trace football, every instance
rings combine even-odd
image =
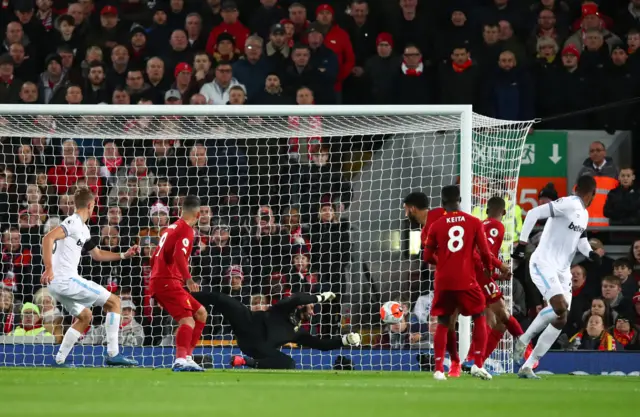
[[[404,314],[404,310],[401,304],[395,301],[388,301],[381,306],[380,313],[381,319],[384,323],[389,324],[399,323],[401,321]]]

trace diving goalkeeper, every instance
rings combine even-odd
[[[224,294],[199,292],[192,294],[196,300],[205,306],[212,306],[214,311],[222,314],[233,329],[238,346],[245,356],[236,355],[231,358],[231,365],[235,367],[246,366],[259,369],[295,369],[295,361],[289,356],[279,350],[284,344],[293,343],[305,347],[322,350],[330,350],[337,349],[343,346],[360,346],[361,336],[357,333],[351,333],[341,336],[329,338],[321,338],[313,336],[299,327],[301,323],[310,319],[313,314],[314,303],[329,302],[335,298],[335,293],[327,292],[317,295],[298,293],[281,300],[266,311],[251,311],[237,300]]]

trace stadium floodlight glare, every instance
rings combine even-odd
[[[211,222],[229,226],[230,241],[245,273],[242,294],[281,297],[296,279],[305,281],[294,288],[315,288],[311,281],[324,283],[340,293],[339,308],[323,309],[309,328],[315,332],[356,330],[362,333],[365,347],[352,350],[351,356],[367,352],[370,346],[405,350],[413,356],[430,348],[430,336],[425,332],[420,343],[398,343],[393,333],[400,329],[382,325],[377,314],[382,303],[394,299],[408,300],[429,295],[428,277],[417,287],[412,275],[421,269],[418,258],[410,255],[409,235],[401,201],[411,191],[426,192],[433,208],[439,205],[440,188],[453,183],[460,183],[463,210],[470,212],[497,194],[514,203],[524,141],[534,121],[503,121],[474,114],[470,105],[333,106],[87,105],[1,105],[0,110],[0,136],[10,138],[2,148],[9,201],[24,205],[11,216],[36,222],[36,226],[17,224],[23,246],[31,249],[33,264],[12,284],[5,282],[3,291],[12,291],[17,317],[20,303],[33,301],[39,280],[39,243],[46,228],[56,224],[56,218],[65,216],[66,194],[84,174],[60,187],[39,183],[52,166],[41,166],[43,160],[61,162],[65,140],[75,140],[79,164],[96,157],[103,193],[91,231],[101,237],[101,244],[108,244],[110,233],[123,244],[150,243],[141,237],[154,236],[167,220],[159,218],[167,212],[171,220],[180,195],[203,192]],[[129,294],[136,308],[134,318],[143,325],[146,343],[171,343],[172,323],[147,316],[151,310],[145,290],[145,257],[126,268],[85,263],[84,277]],[[298,207],[302,226],[291,233],[291,245],[308,247],[312,278],[297,272],[291,247],[270,258],[279,264],[265,266],[264,251],[252,250],[253,226],[260,223],[259,205],[269,205],[276,224],[289,219],[290,207]],[[206,290],[229,291],[228,264],[221,265],[208,246],[213,245],[210,224],[195,227],[201,242],[191,258]],[[317,227],[319,207],[328,198],[334,214],[328,222],[347,226],[338,229],[342,244],[331,246],[332,232],[311,233],[335,229]],[[172,158],[165,159],[162,173],[150,165],[142,178],[135,169],[152,164],[160,140]],[[470,344],[470,320],[461,317],[458,325],[461,356],[466,355]],[[114,140],[123,163],[104,167],[104,142]],[[120,207],[122,228],[104,230],[109,207]],[[511,371],[509,339],[493,355],[506,371]],[[514,204],[507,204],[505,242],[512,243]],[[48,158],[24,160],[21,144],[31,145],[31,153],[54,152]],[[168,176],[172,195],[158,198],[158,179]],[[218,338],[225,327],[214,321],[206,336],[209,340]],[[511,283],[501,283],[506,300],[510,305]],[[71,323],[67,312],[61,312],[63,327]],[[27,192],[40,193],[40,201],[30,200]],[[369,369],[383,369],[382,363],[369,363]],[[188,169],[203,162],[207,170]],[[284,278],[276,283],[272,278],[278,272]],[[126,205],[133,200],[140,206],[134,209]],[[36,220],[30,218],[35,210],[41,210]],[[412,318],[425,320],[425,311]],[[340,256],[325,251],[344,251]],[[158,200],[168,207],[158,209]],[[328,152],[326,159],[316,157]]]

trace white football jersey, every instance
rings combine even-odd
[[[79,274],[78,269],[81,258],[83,246],[91,238],[89,228],[78,214],[73,214],[65,219],[60,225],[66,233],[66,238],[59,240],[54,243],[52,262],[53,271],[55,279],[68,279],[78,277]]]
[[[577,195],[558,199],[541,207],[548,206],[550,211],[549,216],[545,224],[540,241],[532,257],[539,262],[556,266],[559,271],[569,268],[577,250],[579,240],[585,232],[589,221],[589,216],[582,200]]]

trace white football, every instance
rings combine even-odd
[[[404,315],[404,310],[401,304],[395,301],[388,301],[381,306],[380,313],[381,319],[384,323],[389,324],[393,324],[401,322]]]

